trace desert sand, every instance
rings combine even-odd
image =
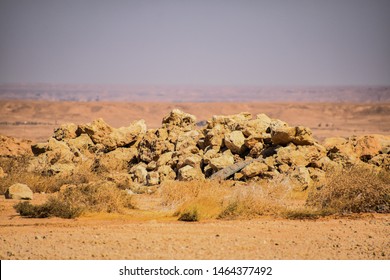
[[[98,214],[71,220],[57,218],[43,219],[21,218],[12,208],[15,200],[6,200],[2,197],[0,201],[1,212],[0,221],[0,232],[1,240],[0,259],[115,259],[143,260],[156,259],[279,259],[332,259],[336,260],[347,259],[390,259],[390,215],[369,214],[337,218],[325,218],[317,220],[289,220],[264,217],[252,220],[233,220],[229,221],[211,220],[192,223],[176,221],[176,218],[167,216],[153,216],[152,212],[145,211],[144,213],[135,212],[128,215],[116,215]],[[35,203],[41,202],[45,199],[45,195],[36,194]]]

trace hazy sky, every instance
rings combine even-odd
[[[25,82],[172,85],[258,85],[262,86],[315,85],[390,85],[390,0],[257,0],[220,1],[216,0],[139,1],[101,0],[0,0],[0,83]]]

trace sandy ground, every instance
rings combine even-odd
[[[19,217],[11,207],[17,201],[0,198],[0,259],[128,259],[132,260],[151,259],[320,259],[390,259],[390,215],[368,215],[339,218],[330,218],[315,220],[289,220],[267,217],[251,220],[239,220],[225,221],[215,220],[190,223],[177,221],[168,215],[154,215],[149,211],[136,211],[127,215],[116,215],[100,214],[69,220],[56,218],[44,219],[31,219]],[[35,203],[43,202],[45,195],[36,194]]]
[[[308,220],[296,221],[265,217],[253,220],[222,221],[218,220],[189,223],[176,221],[170,214],[153,213],[153,209],[133,211],[127,215],[97,215],[70,220],[56,218],[44,219],[30,219],[20,217],[12,207],[17,201],[4,199],[1,195],[0,200],[0,259],[385,259],[390,260],[390,215],[366,215],[357,217],[329,218],[312,221]],[[145,119],[149,127],[159,127],[163,116],[175,107],[196,115],[199,121],[208,119],[215,114],[233,114],[244,111],[254,114],[265,113],[274,118],[282,119],[292,125],[303,125],[312,128],[315,137],[319,139],[332,136],[348,136],[375,133],[390,135],[390,103],[384,103],[241,103],[144,103],[16,101],[4,101],[0,102],[0,134],[40,141],[44,141],[51,135],[54,128],[63,122],[85,123],[102,116],[113,127],[124,126],[137,119]],[[45,195],[35,194],[34,203],[40,203],[46,199]],[[4,125],[5,122],[11,123],[38,122],[34,125]]]
[[[70,122],[78,124],[90,122],[100,117],[113,127],[128,126],[133,120],[145,119],[148,128],[156,128],[161,126],[161,119],[173,109],[178,108],[196,116],[198,121],[210,119],[214,115],[223,115],[236,114],[240,112],[249,112],[254,115],[264,113],[270,116],[287,122],[291,125],[302,125],[311,128],[315,137],[321,140],[326,137],[337,136],[347,136],[377,133],[378,134],[390,134],[390,103],[304,103],[300,102],[294,103],[264,103],[260,102],[236,103],[231,102],[219,103],[185,103],[151,102],[61,102],[14,100],[0,100],[0,134],[37,141],[46,141],[52,134],[54,129],[63,123]],[[27,122],[37,122],[33,125],[28,125]]]

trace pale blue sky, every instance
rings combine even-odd
[[[390,85],[390,0],[242,0],[238,1],[202,0],[195,1],[183,0],[172,1],[69,0],[65,1],[47,0],[0,0],[0,83],[19,82],[29,82],[149,85],[245,85],[268,86],[311,85]]]

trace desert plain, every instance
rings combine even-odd
[[[92,213],[72,219],[65,219],[54,217],[41,219],[21,217],[13,207],[18,201],[14,199],[6,199],[1,194],[0,201],[0,259],[140,259],[351,259],[390,259],[390,214],[368,213],[322,217],[318,219],[300,219],[294,220],[266,215],[258,217],[231,219],[205,219],[195,222],[178,221],[170,209],[166,209],[160,202],[160,197],[155,193],[134,194],[135,209],[129,210],[126,214],[110,213]],[[229,115],[248,112],[254,115],[263,113],[272,118],[283,120],[291,126],[302,126],[310,128],[314,137],[320,142],[329,137],[348,137],[353,135],[390,134],[390,101],[376,102],[372,100],[368,102],[292,102],[276,102],[256,100],[248,102],[166,102],[68,101],[59,101],[4,99],[0,101],[0,134],[30,140],[29,144],[44,142],[53,134],[53,129],[65,123],[84,124],[101,117],[113,127],[127,126],[135,120],[144,119],[148,128],[160,128],[162,118],[175,108],[196,116],[198,122],[208,120],[214,115]],[[31,204],[39,204],[45,202],[51,194],[35,193]]]

